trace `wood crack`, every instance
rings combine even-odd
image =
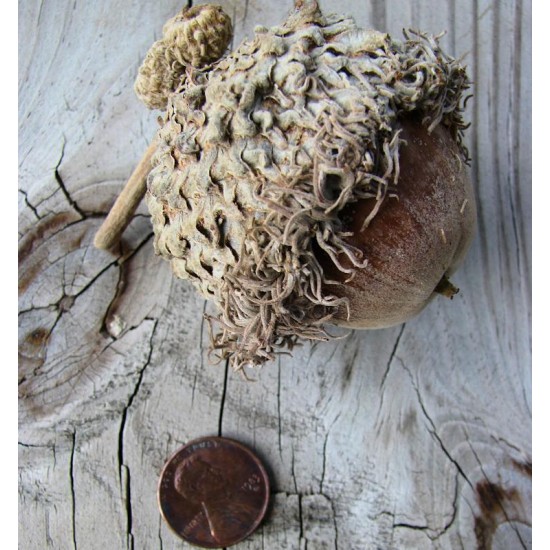
[[[69,484],[71,496],[71,514],[72,532],[72,536],[73,548],[77,550],[76,533],[76,507],[75,488],[74,465],[75,454],[76,440],[76,433],[74,430],[71,435],[71,448],[69,464]]]
[[[118,437],[118,450],[119,482],[126,508],[128,546],[129,550],[134,548],[132,531],[133,525],[133,519],[131,497],[131,479],[130,468],[125,464],[124,447],[124,442],[125,430],[129,411],[140,389],[146,369],[150,365],[153,351],[153,340],[158,323],[155,319],[149,342],[149,353],[145,362],[139,371],[135,385],[121,414],[121,419]]]
[[[459,474],[474,491],[474,486],[458,462],[451,454],[445,446],[441,438],[437,432],[434,422],[430,416],[424,403],[419,388],[415,383],[412,374],[410,370],[399,357],[397,358],[409,376],[412,386],[415,391],[422,412],[429,425],[428,431],[437,442],[442,451],[447,458],[454,466],[457,472],[457,477]],[[425,529],[429,538],[434,541],[438,539],[442,536],[449,530],[456,520],[458,509],[459,487],[459,481],[456,477],[454,496],[452,503],[452,513],[449,520],[442,529],[436,530],[428,526],[417,526],[418,530]],[[396,527],[406,527],[408,524],[401,523],[393,525]]]
[[[459,485],[458,479],[455,478],[455,485],[454,496],[452,504],[452,513],[450,518],[443,528],[438,530],[434,529],[428,525],[417,525],[404,522],[394,522],[392,525],[393,528],[405,528],[425,532],[426,535],[433,543],[446,534],[454,523],[456,519],[458,511]],[[385,513],[390,515],[395,518],[395,513],[385,512]],[[457,476],[460,475],[457,469]]]
[[[353,342],[354,348],[353,353],[349,360],[346,363],[342,375],[342,390],[346,389],[350,384],[352,377],[353,371],[360,349],[360,345],[355,338],[350,338],[348,341],[349,345],[351,346]]]
[[[378,521],[380,517],[385,516],[391,517],[392,525],[391,523],[392,529],[408,529],[423,532],[426,536],[432,540],[435,540],[430,535],[430,531],[434,530],[428,525],[419,525],[411,523],[405,522],[396,522],[395,520],[397,513],[394,511],[383,510],[374,516],[373,520]]]
[[[455,485],[454,496],[452,504],[452,508],[453,508],[450,520],[447,523],[439,533],[432,540],[436,540],[440,538],[449,531],[449,530],[454,523],[456,519],[458,512],[459,487],[459,482],[458,477],[460,474],[457,469],[457,473],[455,477]]]
[[[295,472],[295,461],[294,448],[292,445],[291,465],[291,476],[294,484],[295,494],[299,495],[298,486],[296,477]]]
[[[298,498],[298,509],[299,531],[299,539],[300,541],[304,540],[303,516],[302,501],[302,496],[301,494],[297,494]],[[305,540],[305,548],[307,548],[307,540]]]
[[[491,438],[495,443],[499,445],[503,444],[508,447],[508,448],[521,456],[524,455],[523,451],[518,446],[513,444],[503,437],[501,436],[497,437],[493,434],[492,433]]]
[[[283,455],[282,448],[282,428],[281,405],[281,363],[280,356],[278,356],[277,363],[277,367],[278,371],[277,376],[277,405],[278,427],[278,445],[279,455],[282,459]]]
[[[385,371],[382,378],[379,388],[382,389],[385,384],[388,375],[398,347],[402,336],[406,326],[406,322],[402,326],[400,331],[396,339],[388,360]]]
[[[423,414],[430,426],[428,430],[430,433],[438,443],[442,451],[457,469],[461,475],[471,488],[473,489],[473,485],[458,462],[454,459],[450,453],[446,448],[438,433],[434,423],[427,411],[418,387],[415,383],[412,374],[410,370],[398,356],[398,359],[411,380],[411,384],[416,393],[421,410]]]
[[[27,443],[20,441],[18,441],[18,445],[25,448],[29,448],[34,449],[34,448],[43,449],[52,449],[52,445],[50,444],[35,444]]]
[[[123,500],[125,504],[126,520],[126,526],[127,546],[128,550],[133,550],[134,546],[133,525],[133,517],[131,497],[131,487],[130,470],[127,465],[121,463],[120,470],[122,489]]]
[[[322,548],[328,548],[330,536],[325,529],[332,527],[334,536],[332,550],[338,550],[339,546],[339,538],[337,516],[333,500],[327,494],[320,492],[308,492],[304,493],[300,492],[294,493],[283,492],[281,493],[274,493],[273,496],[280,494],[287,496],[297,496],[298,511],[299,545],[301,550],[306,549],[310,544],[316,549],[321,541]],[[321,534],[316,528],[321,527]],[[320,537],[322,532],[322,543]]]
[[[46,307],[54,306],[57,310],[58,314],[48,333],[48,340],[65,313],[69,312],[76,299],[82,295],[107,271],[116,264],[116,260],[106,265],[102,270],[101,270],[85,285],[77,292],[71,295],[68,295],[63,292],[63,296],[54,304]]]
[[[163,550],[162,528],[162,519],[159,513],[158,529],[159,549],[159,550]]]
[[[326,457],[327,445],[330,431],[330,427],[327,431],[323,444],[323,448],[322,467],[320,483],[320,492],[322,495],[323,491],[323,486],[325,477],[326,469]]]
[[[66,143],[65,139],[63,142],[61,154],[58,162],[54,170],[55,179],[67,200],[73,209],[80,215],[82,219],[86,219],[86,215],[69,193],[61,176],[59,170],[64,157]]]
[[[117,264],[117,259],[108,264],[94,275],[80,290],[73,294],[67,294],[63,288],[63,296],[53,303],[37,307],[33,306],[29,308],[19,310],[18,314],[21,315],[30,312],[55,308],[59,313],[59,314],[49,331],[49,336],[51,334],[63,314],[69,311],[74,304],[77,298],[84,294],[104,273]],[[63,286],[65,286],[65,279],[63,276]]]
[[[400,523],[393,523],[392,527],[395,528],[403,528],[412,530],[423,531],[430,531],[433,529],[427,525],[418,525],[402,522]],[[429,536],[428,532],[426,535]]]
[[[222,436],[223,418],[227,388],[228,383],[229,363],[229,358],[227,358],[225,364],[224,380],[221,399],[220,403],[220,407],[218,423],[218,436]]]
[[[323,491],[323,487],[325,478],[326,470],[326,458],[328,442],[329,437],[332,430],[334,426],[340,417],[341,415],[341,410],[336,416],[327,430],[323,445],[323,453],[322,468],[320,484],[320,494],[324,494]]]
[[[114,294],[107,308],[102,321],[102,331],[116,340],[127,332],[123,330],[118,334],[109,329],[109,319],[115,315],[114,311],[126,288],[126,270],[129,263],[146,244],[151,238],[154,233],[150,233],[133,249],[129,251],[125,254],[121,254],[117,259],[110,263],[108,267],[116,265],[119,271],[119,274]]]
[[[330,498],[325,495],[324,495],[327,499],[328,500],[331,507],[332,513],[333,522],[335,537],[334,544],[335,542],[335,550],[338,550],[338,525],[336,516],[336,512],[335,508],[334,503]]]
[[[523,100],[521,91],[522,87],[522,75],[523,71],[521,53],[523,51],[522,20],[524,11],[523,0],[518,0],[515,5],[514,19],[518,22],[514,28],[514,48],[512,49],[513,63],[511,70],[513,77],[510,81],[514,84],[512,90],[515,101],[511,106],[511,113],[515,111],[513,131],[513,136],[511,139],[511,146],[514,153],[514,174],[515,192],[514,196],[509,196],[512,201],[511,207],[514,211],[513,205],[516,204],[521,207],[521,197],[518,191],[518,187],[521,180],[522,173],[521,150],[520,141],[522,119],[521,118],[521,109],[513,109],[517,105],[521,105]],[[522,257],[518,259],[518,268],[521,263],[526,270],[529,263],[529,247],[521,246]],[[521,281],[526,281],[529,287],[530,275],[526,277],[522,277]]]
[[[384,403],[385,391],[385,387],[386,381],[392,365],[396,357],[396,353],[402,336],[406,326],[406,323],[404,323],[401,328],[395,342],[387,362],[386,367],[379,386],[380,396],[380,403],[378,409],[377,418],[377,422],[380,418]]]
[[[41,220],[41,218],[35,206],[29,201],[27,193],[21,189],[17,190],[23,195],[24,201],[25,203],[33,213],[37,220]]]

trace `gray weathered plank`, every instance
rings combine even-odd
[[[251,445],[265,461],[272,478],[273,503],[265,524],[238,549],[399,548],[530,548],[531,392],[530,380],[531,210],[531,4],[526,0],[425,0],[416,3],[373,0],[321,0],[323,10],[352,13],[359,23],[400,36],[402,28],[418,28],[434,33],[449,30],[441,44],[468,64],[476,92],[466,115],[473,124],[467,138],[478,200],[479,232],[456,282],[463,291],[451,302],[436,299],[418,318],[386,330],[353,333],[346,338],[322,344],[307,344],[258,371],[252,383],[208,361],[208,329],[201,316],[209,307],[186,282],[173,279],[168,265],[154,256],[146,209],[142,206],[115,255],[93,249],[92,237],[156,129],[156,115],[140,105],[132,89],[139,62],[167,19],[182,7],[173,0],[144,3],[128,0],[102,0],[91,3],[46,0],[19,3],[20,124],[19,221],[20,246],[20,481],[20,548],[187,548],[162,522],[156,506],[156,484],[164,461],[179,445],[197,436],[223,434]],[[263,0],[229,0],[220,2],[233,18],[237,42],[253,33],[254,26],[280,23],[292,2],[273,5]]]

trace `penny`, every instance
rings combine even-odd
[[[264,467],[256,455],[249,449],[235,440],[219,437],[204,437],[190,442],[179,449],[166,463],[161,474],[158,490],[158,501],[162,516],[177,535],[189,543],[205,548],[223,548],[234,544],[248,537],[260,524],[265,514],[269,498],[269,480]]]

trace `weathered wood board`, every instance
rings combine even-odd
[[[115,255],[94,249],[92,238],[154,133],[157,114],[144,108],[134,95],[133,84],[140,61],[168,18],[182,8],[178,2],[31,0],[19,4],[19,163],[20,312],[19,347],[20,548],[136,549],[187,548],[162,522],[156,505],[156,486],[163,463],[179,445],[197,436],[223,434],[252,446],[265,461],[272,479],[272,505],[263,527],[236,549],[319,549],[530,548],[531,544],[531,137],[531,4],[526,0],[424,0],[412,3],[393,0],[320,0],[322,10],[350,13],[362,26],[372,26],[400,37],[403,26],[434,32],[448,31],[441,44],[454,56],[464,55],[475,85],[467,115],[473,124],[467,136],[478,202],[479,228],[477,238],[455,281],[462,291],[453,301],[435,300],[420,316],[401,326],[379,331],[355,331],[346,338],[322,344],[306,344],[258,372],[253,383],[208,360],[208,332],[201,314],[210,309],[188,283],[172,278],[169,265],[153,255],[150,221],[142,205]],[[282,21],[292,2],[269,3],[264,0],[228,0],[220,2],[233,19],[237,43],[259,24],[272,25]]]

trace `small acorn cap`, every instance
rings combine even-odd
[[[231,20],[220,6],[207,4],[192,7],[184,10],[165,24],[163,28],[163,39],[172,50],[173,56],[182,64],[189,64],[196,68],[200,68],[216,61],[222,57],[231,42],[233,33]]]
[[[147,54],[139,70],[134,86],[134,90],[138,98],[150,109],[165,109],[168,97],[177,87],[184,76],[186,71],[186,66],[181,64],[176,61],[172,61],[171,56],[167,55],[167,48],[164,40],[159,40],[152,45]]]
[[[169,96],[183,83],[189,68],[201,69],[220,59],[228,48],[233,36],[231,20],[220,6],[206,4],[184,9],[163,26],[163,37],[151,46],[139,70],[134,87],[137,96],[149,109],[165,109]]]

